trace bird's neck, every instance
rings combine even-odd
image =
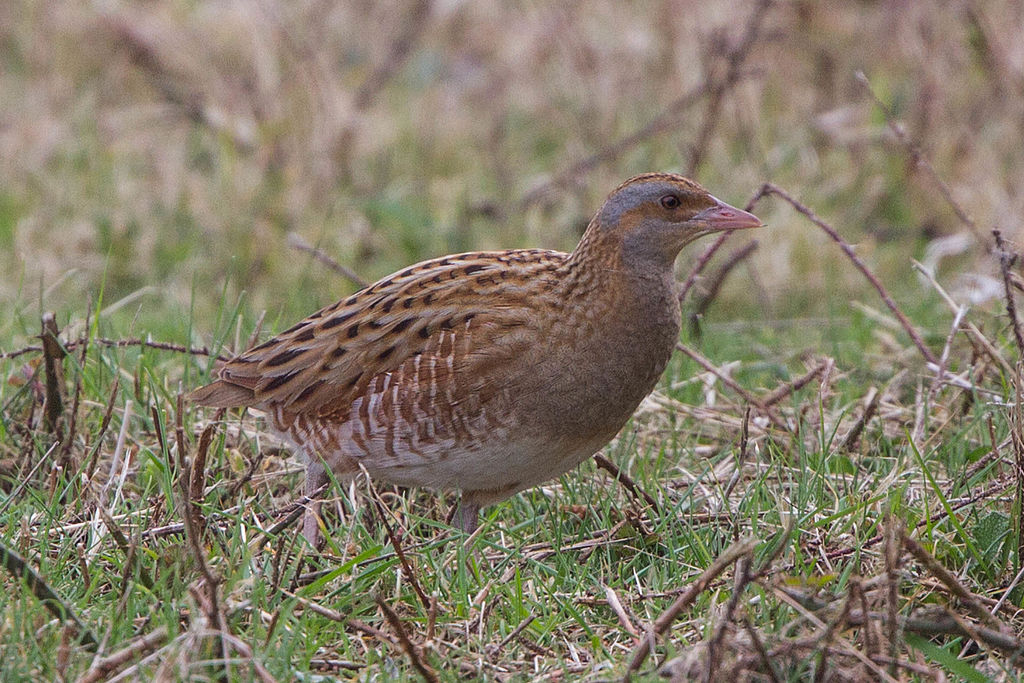
[[[680,321],[680,312],[671,264],[632,263],[624,257],[620,244],[615,243],[616,236],[594,230],[592,225],[565,263],[560,283],[562,290],[558,298],[566,305],[559,324],[570,335],[576,336],[586,344],[595,344],[594,352],[602,354],[611,347],[620,347],[623,357],[635,359],[646,367],[654,359],[667,359],[677,340]]]
[[[636,406],[653,388],[664,369],[678,339],[679,311],[671,272],[639,272],[628,267],[612,244],[586,234],[577,249],[565,259],[550,293],[557,304],[545,337],[544,352],[536,360],[535,375],[544,397],[537,405],[538,411],[550,416],[552,431],[606,442],[631,415]]]
[[[624,252],[621,236],[602,230],[593,222],[588,228],[575,249],[566,259],[560,279],[566,299],[589,299],[595,302],[601,301],[617,307],[620,298],[625,297],[629,300],[638,298],[657,299],[674,291],[673,259],[652,261],[634,258]]]

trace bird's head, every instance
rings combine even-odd
[[[714,232],[759,227],[763,224],[756,216],[718,200],[695,182],[679,175],[663,173],[651,173],[634,177],[621,185],[611,193],[596,216],[594,228],[600,231],[603,237],[611,238],[620,245],[622,257],[626,263],[651,267],[670,268],[681,249],[696,238]]]

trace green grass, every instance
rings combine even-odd
[[[886,567],[879,538],[890,524],[901,523],[979,599],[1001,597],[1020,564],[1011,466],[1004,453],[982,469],[971,467],[991,451],[990,430],[1000,442],[1014,429],[996,400],[1013,400],[997,368],[975,375],[976,392],[941,387],[929,402],[923,430],[914,442],[915,399],[932,382],[915,353],[892,354],[854,311],[845,319],[815,325],[814,331],[831,341],[834,365],[826,382],[812,381],[773,408],[798,435],[765,425],[756,407],[738,483],[723,500],[739,457],[742,404],[718,382],[713,406],[692,362],[676,358],[655,396],[605,452],[660,504],[655,511],[588,462],[559,480],[488,510],[482,532],[468,545],[443,522],[452,497],[359,484],[355,499],[336,489],[329,495],[339,506],[324,556],[310,554],[292,526],[254,545],[294,497],[302,475],[255,419],[231,414],[213,431],[198,509],[208,525],[197,552],[180,529],[145,534],[182,521],[181,469],[175,434],[180,379],[193,386],[205,377],[206,359],[154,349],[103,347],[100,337],[127,337],[132,329],[100,322],[83,359],[75,348],[66,361],[66,391],[81,386],[76,432],[66,455],[39,426],[41,371],[21,383],[37,353],[0,362],[6,381],[0,392],[5,498],[0,508],[4,544],[20,553],[102,641],[107,654],[162,626],[170,634],[135,676],[253,678],[248,656],[236,651],[225,665],[195,591],[202,575],[196,551],[219,581],[218,599],[225,626],[275,679],[317,677],[310,670],[331,660],[354,668],[345,675],[417,678],[402,648],[351,626],[353,619],[395,636],[375,600],[391,605],[428,666],[446,678],[555,675],[604,679],[622,674],[636,641],[607,603],[612,590],[640,633],[737,537],[757,538],[752,564],[765,574],[745,588],[738,606],[770,648],[780,648],[775,667],[789,680],[800,680],[818,670],[820,647],[796,645],[823,633],[779,597],[784,589],[817,606],[849,599],[856,583],[873,611],[886,612]],[[22,583],[8,575],[0,603],[5,680],[73,679],[87,671],[94,655],[70,645],[75,639]],[[799,320],[762,328],[706,321],[699,347],[717,363],[738,362],[731,375],[757,396],[793,379],[815,362],[799,355],[824,343]],[[1014,671],[1006,656],[984,647],[953,663],[968,641],[954,634],[928,637],[899,633],[896,656],[962,677]],[[733,584],[719,578],[685,610],[657,651],[659,661],[685,655],[718,629]],[[967,618],[967,611],[927,569],[904,554],[895,574],[896,614],[907,616],[941,605]],[[884,393],[879,408],[853,452],[840,447],[872,382]],[[381,499],[422,591],[436,603],[435,614],[419,600],[370,501]],[[723,668],[752,653],[733,618],[725,632]],[[866,650],[864,629],[845,625],[835,666],[855,667],[847,648]],[[236,305],[222,299],[221,335],[251,334]],[[204,414],[187,406],[182,423],[191,459]],[[951,373],[972,369],[970,347],[960,336],[949,357]],[[1011,623],[1024,597],[1018,587],[1007,596],[999,618]],[[110,513],[125,538],[119,540],[96,520],[97,506]],[[946,316],[934,310],[935,321],[916,319],[923,329],[941,338]],[[111,467],[122,427],[128,472]],[[116,379],[119,384],[109,428],[99,435]],[[910,374],[901,387],[891,387],[892,363]],[[532,621],[494,656],[495,648],[528,618]],[[310,602],[324,606],[342,622],[311,610]],[[968,499],[1001,482],[999,493]],[[978,315],[975,323],[991,328],[998,322]],[[1009,359],[1007,340],[994,338]]]

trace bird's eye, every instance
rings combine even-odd
[[[681,203],[679,198],[675,195],[665,195],[660,200],[661,205],[666,209],[675,209],[679,207]]]

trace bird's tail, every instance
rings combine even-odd
[[[187,399],[192,402],[213,407],[235,407],[248,406],[253,403],[255,395],[251,389],[221,380],[218,380],[195,390],[188,394]]]

